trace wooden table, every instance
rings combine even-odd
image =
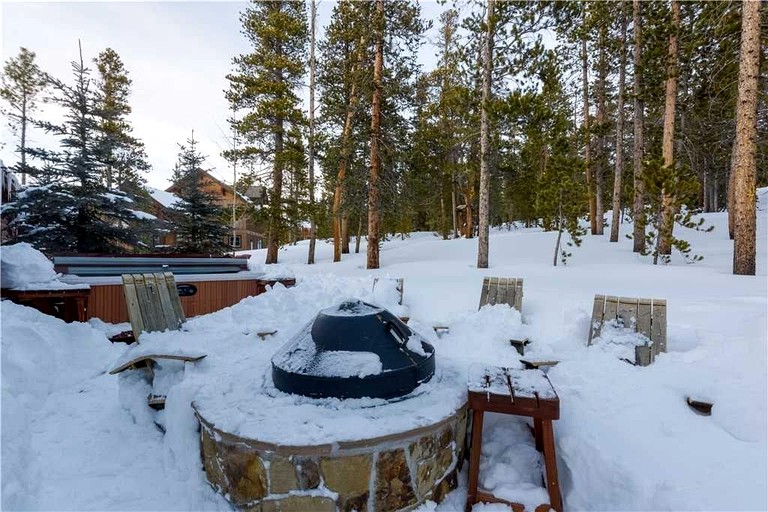
[[[483,416],[485,412],[493,412],[534,418],[534,433],[536,449],[543,452],[545,465],[546,483],[551,503],[536,508],[546,510],[551,507],[557,511],[562,512],[563,507],[558,478],[553,427],[551,421],[559,419],[559,398],[545,374],[540,370],[522,370],[502,368],[489,365],[473,365],[470,369],[468,384],[468,403],[473,412],[473,419],[469,474],[469,484],[466,509],[470,510],[473,504],[480,502],[503,503],[509,505],[516,511],[523,511],[523,506],[496,497],[488,491],[478,490],[478,481],[482,438]]]
[[[66,288],[64,289],[24,290],[2,289],[1,295],[15,303],[35,308],[43,313],[62,319],[66,322],[87,322],[88,299],[90,294],[90,288]]]

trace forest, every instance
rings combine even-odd
[[[37,66],[34,52],[25,48],[4,64],[2,80],[3,111],[15,133],[18,161],[11,167],[27,187],[1,210],[12,229],[3,242],[27,241],[46,251],[123,252],[154,229],[173,230],[186,223],[190,241],[215,237],[238,216],[248,215],[265,227],[267,263],[278,263],[279,248],[300,238],[308,225],[308,263],[314,263],[316,239],[332,241],[334,262],[359,249],[362,236],[367,238],[367,269],[380,268],[379,246],[385,238],[432,230],[444,238],[478,238],[477,268],[487,268],[490,227],[536,226],[558,233],[552,264],[563,263],[584,236],[631,237],[634,250],[663,265],[676,250],[695,263],[695,248],[676,234],[676,226],[710,230],[696,213],[727,210],[734,247],[734,274],[755,275],[756,187],[768,186],[768,23],[758,0],[688,1],[673,0],[551,1],[454,0],[436,20],[425,19],[416,0],[337,1],[322,35],[317,37],[317,0],[252,2],[241,14],[242,33],[252,47],[249,53],[233,56],[226,94],[233,145],[223,155],[238,171],[237,191],[259,183],[269,189],[267,204],[230,209],[214,208],[189,178],[206,166],[192,139],[180,149],[175,176],[190,183],[187,196],[199,199],[199,212],[191,199],[163,227],[136,216],[131,205],[145,197],[144,182],[150,167],[142,142],[132,134],[129,73],[115,50],[105,49],[93,61],[94,75],[80,54],[69,82],[50,76]],[[27,147],[26,131],[31,124],[59,137],[59,148]],[[36,117],[38,102],[56,102],[66,114],[55,122]],[[427,43],[436,50],[431,68],[420,65],[416,54]],[[186,244],[185,250],[227,251],[226,246]]]

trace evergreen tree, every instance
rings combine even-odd
[[[26,161],[27,153],[27,128],[31,120],[30,116],[36,109],[38,96],[42,93],[47,84],[46,77],[35,62],[35,53],[22,47],[17,57],[8,59],[3,68],[2,83],[0,90],[0,97],[7,102],[7,108],[0,110],[8,119],[8,125],[12,132],[18,134],[19,140],[17,148],[20,158],[20,162],[15,170],[22,175],[22,185],[26,184],[26,177],[29,172]]]
[[[103,179],[107,188],[122,187],[127,183],[141,184],[144,180],[141,174],[151,168],[147,162],[143,143],[131,135],[132,128],[127,118],[131,111],[129,100],[131,81],[120,57],[114,50],[107,48],[94,59],[99,78],[96,84],[96,111],[99,118],[98,126],[100,151],[103,157],[104,173]]]
[[[227,213],[217,202],[216,196],[206,191],[202,186],[202,180],[205,174],[203,167],[205,156],[198,152],[194,135],[187,141],[187,145],[181,145],[172,179],[176,193],[182,199],[170,207],[170,218],[175,227],[177,239],[175,250],[182,253],[222,254],[228,251],[227,239],[229,232],[225,220]]]
[[[304,2],[286,0],[276,1],[254,1],[241,16],[243,31],[253,48],[253,52],[233,58],[237,72],[227,75],[230,87],[226,94],[234,110],[246,110],[245,114],[232,122],[232,126],[244,144],[237,152],[225,152],[230,158],[247,155],[256,155],[272,164],[272,185],[269,208],[269,226],[266,263],[277,263],[279,246],[285,231],[283,219],[283,174],[290,150],[286,148],[286,135],[294,126],[303,126],[304,118],[296,92],[302,81],[306,66],[307,20]]]
[[[11,225],[17,229],[16,241],[25,241],[46,252],[68,252],[91,253],[124,251],[135,243],[136,239],[129,226],[135,224],[136,218],[129,206],[132,200],[123,193],[108,190],[101,181],[103,158],[98,137],[98,120],[90,72],[84,65],[81,52],[80,60],[72,63],[74,83],[69,85],[57,79],[50,79],[57,96],[52,100],[66,112],[64,122],[59,125],[52,123],[40,123],[46,130],[60,138],[60,150],[33,149],[30,153],[40,158],[45,165],[34,172],[38,185],[29,187],[20,194],[14,203],[9,203],[5,210],[16,216]]]

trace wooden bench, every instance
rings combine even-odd
[[[538,510],[550,507],[559,512],[563,510],[557,470],[554,434],[552,421],[559,419],[560,412],[558,396],[545,374],[539,370],[521,370],[504,368],[487,365],[472,365],[470,369],[468,384],[468,406],[473,412],[468,492],[466,509],[470,510],[473,504],[478,502],[501,503],[508,505],[518,512],[523,510],[523,505],[498,498],[489,492],[478,489],[480,458],[482,446],[483,417],[485,412],[491,412],[521,416],[532,417],[534,421],[534,435],[536,448],[543,453],[545,465],[546,485],[551,503],[536,508]]]
[[[519,312],[522,312],[523,287],[523,279],[519,278],[484,277],[478,310],[487,304],[507,304],[515,309]]]
[[[209,274],[232,273],[248,270],[248,257],[175,257],[166,255],[158,256],[135,255],[135,256],[124,255],[122,256],[53,256],[54,270],[59,273],[84,277],[89,276],[117,276],[125,274],[139,274],[163,272],[170,272],[174,274]]]
[[[173,274],[167,272],[151,274],[126,274],[122,276],[124,293],[135,341],[139,344],[142,333],[180,329],[186,318],[182,308]],[[136,357],[122,358],[109,373],[116,374],[129,369],[146,369],[149,380],[152,384],[155,375],[154,366],[161,360],[178,360],[188,362],[196,362],[205,357],[203,353],[179,353],[158,351],[150,354],[142,354]],[[162,408],[164,404],[163,395],[151,393],[147,402],[154,408]]]
[[[635,365],[646,366],[652,363],[658,354],[667,350],[667,304],[665,299],[655,299],[631,298],[600,295],[595,295],[588,341],[588,345],[591,345],[593,340],[600,335],[604,324],[611,320],[617,320],[626,328],[632,328],[649,339],[650,345],[636,347],[635,354]]]

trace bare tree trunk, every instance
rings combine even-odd
[[[360,250],[360,245],[362,233],[363,225],[363,219],[362,214],[358,214],[358,227],[356,235],[355,246],[355,254],[358,254]]]
[[[26,115],[27,107],[27,96],[24,91],[22,99],[22,112],[20,121],[21,127],[20,149],[21,155],[22,185],[26,185],[27,168],[26,165],[26,136],[27,114]]]
[[[455,173],[456,172],[452,171],[451,180],[451,188],[452,210],[453,232],[452,238],[458,238],[458,232],[457,205],[457,196],[455,178]]]
[[[316,229],[315,194],[314,169],[314,141],[315,119],[315,74],[316,62],[315,57],[316,35],[317,0],[310,0],[311,15],[310,32],[310,60],[309,111],[309,139],[308,143],[309,187],[310,227],[310,235],[307,264],[315,264]]]
[[[349,241],[349,214],[345,210],[341,217],[341,250],[342,254],[350,254]]]
[[[273,186],[272,186],[267,247],[266,264],[278,263],[279,231],[281,219],[283,171],[282,157],[276,157],[274,161],[273,170]],[[283,119],[278,119],[276,123],[276,130],[274,135],[275,143],[275,155],[281,155],[284,143],[283,138]]]
[[[667,77],[665,88],[665,104],[662,146],[663,165],[671,171],[674,171],[674,147],[678,65],[677,61],[678,47],[677,33],[680,26],[680,5],[678,0],[672,0],[672,17],[673,25],[669,40]],[[668,255],[671,251],[675,211],[675,190],[663,189],[662,194],[662,200],[657,249],[659,254]]]
[[[482,89],[480,139],[480,180],[479,203],[479,223],[478,246],[477,268],[488,268],[489,250],[489,164],[490,150],[489,116],[488,111],[491,98],[491,78],[493,63],[492,59],[493,55],[495,24],[495,0],[487,0],[487,9],[486,30],[483,47]]]
[[[596,127],[598,131],[597,138],[597,147],[594,166],[595,172],[596,230],[595,234],[604,235],[604,206],[603,202],[604,188],[604,181],[607,163],[607,140],[606,131],[607,120],[606,109],[606,76],[607,72],[605,55],[606,35],[607,29],[605,20],[603,20],[599,29],[598,38],[599,55],[598,60],[598,78],[596,90],[597,104]]]
[[[443,239],[446,240],[448,239],[448,233],[447,218],[445,210],[445,194],[443,184],[444,179],[442,178],[440,188],[440,205],[441,231]]]
[[[558,213],[558,232],[553,260],[553,266],[557,266],[558,254],[559,256],[563,228],[562,209],[562,189],[559,194]]]
[[[633,199],[633,215],[634,219],[633,236],[633,252],[640,253],[644,252],[646,244],[645,237],[644,190],[642,179],[644,151],[644,103],[642,95],[642,35],[641,0],[633,0],[633,27],[634,37],[633,60],[634,92],[634,114],[633,181],[634,190]]]
[[[742,0],[741,44],[739,68],[738,97],[736,117],[737,122],[733,153],[733,167],[731,173],[734,177],[733,207],[734,247],[733,273],[741,275],[756,275],[756,206],[755,202],[757,130],[757,95],[759,80],[760,34],[760,10],[761,2],[756,0]]]
[[[582,78],[583,106],[583,124],[585,135],[585,147],[584,154],[586,179],[587,183],[589,207],[589,216],[591,232],[593,235],[597,233],[597,228],[596,211],[597,209],[592,169],[592,163],[590,158],[591,148],[591,141],[589,111],[589,96],[588,65],[587,46],[586,35],[583,34],[581,44]],[[586,11],[583,18],[586,19]]]
[[[610,239],[611,242],[618,242],[619,232],[619,227],[621,216],[621,201],[622,179],[624,164],[624,149],[623,145],[624,129],[624,105],[625,83],[626,51],[626,35],[628,22],[625,10],[625,1],[620,1],[621,21],[621,54],[619,68],[619,80],[617,114],[616,133],[616,154],[612,208],[612,219]]]
[[[384,7],[383,0],[376,0],[375,7],[376,13],[374,30],[375,36],[375,48],[373,78],[373,84],[374,88],[372,102],[371,131],[370,164],[368,204],[368,235],[367,258],[367,269],[376,269],[380,268],[379,255],[379,224],[380,220],[379,201],[379,177],[381,166],[380,154],[381,122],[381,106],[383,62],[384,16]]]
[[[357,85],[356,80],[353,80],[348,98],[344,125],[341,138],[341,153],[332,206],[334,252],[333,261],[337,262],[341,261],[342,248],[341,239],[341,204],[344,187],[344,182],[349,163],[351,151],[351,134],[358,101]],[[357,66],[361,64],[364,45],[364,39],[362,36],[358,48]]]

